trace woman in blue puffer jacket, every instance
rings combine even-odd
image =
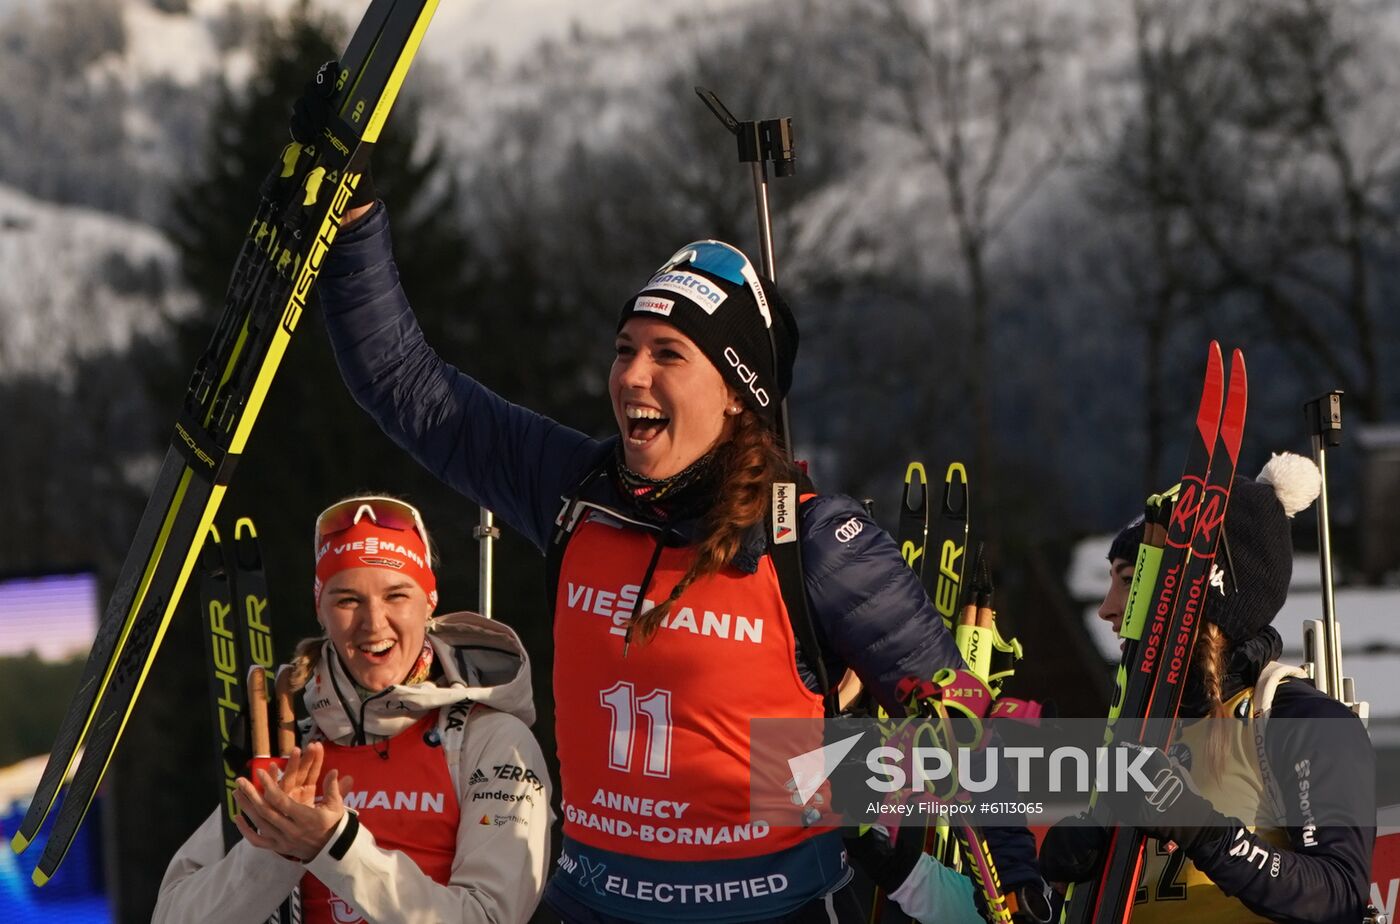
[[[544,899],[567,921],[783,921],[847,919],[850,874],[838,829],[770,825],[750,818],[749,721],[760,718],[820,718],[825,708],[821,679],[852,669],[883,705],[895,707],[898,681],[963,665],[957,647],[890,537],[849,497],[815,494],[785,458],[776,436],[777,410],[791,383],[798,338],[794,317],[771,281],[759,277],[739,250],[712,240],[683,246],[621,309],[608,391],[619,435],[600,441],[507,401],[444,361],[424,340],[394,265],[386,208],[378,203],[351,211],[321,273],[318,290],[337,359],[349,390],[389,436],[441,479],[515,528],[549,555],[556,649],[554,689],[565,824],[563,854]],[[799,540],[814,639],[805,646],[790,617],[773,551],[793,537]],[[1022,828],[987,831],[1005,886],[1038,885],[1032,839]],[[949,875],[947,891],[971,915],[965,880]]]

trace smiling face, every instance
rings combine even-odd
[[[627,467],[649,478],[666,478],[679,472],[706,453],[729,432],[729,420],[743,409],[739,398],[696,344],[668,323],[636,316],[625,322],[616,339],[616,356],[609,378],[609,390]]]
[[[1110,623],[1115,634],[1120,636],[1122,623],[1134,574],[1135,563],[1124,559],[1113,559],[1110,563],[1110,580],[1108,590],[1098,610],[1098,617]]]
[[[341,571],[330,578],[323,587],[318,608],[318,618],[346,668],[360,686],[373,692],[379,692],[404,680],[421,653],[432,608],[426,593],[417,583],[400,573],[386,568],[358,567]]]

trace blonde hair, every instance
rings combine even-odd
[[[748,407],[734,419],[734,433],[717,450],[716,463],[721,474],[719,497],[704,517],[701,538],[696,547],[695,557],[687,571],[665,599],[637,617],[630,628],[636,639],[644,642],[653,636],[680,596],[696,581],[718,573],[732,561],[752,527],[763,520],[767,510],[771,485],[789,470],[790,465],[779,448],[773,431]]]
[[[1204,622],[1195,644],[1194,656],[1199,668],[1203,688],[1206,695],[1207,717],[1219,719],[1228,717],[1223,698],[1223,683],[1229,646],[1226,636],[1214,623]],[[1229,724],[1224,722],[1214,722],[1207,737],[1206,752],[1207,764],[1212,773],[1218,776],[1225,771],[1232,734]]]
[[[296,649],[292,654],[292,660],[288,662],[292,669],[292,693],[299,693],[306,688],[321,661],[321,647],[326,641],[326,636],[318,636],[314,638],[305,638],[298,642]]]

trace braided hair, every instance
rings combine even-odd
[[[665,599],[639,615],[632,623],[632,634],[639,641],[644,642],[652,637],[679,598],[695,581],[718,573],[732,561],[752,527],[763,520],[767,510],[772,482],[783,479],[791,466],[779,448],[774,432],[752,409],[746,407],[734,420],[733,435],[717,449],[716,464],[720,473],[719,497],[703,517],[701,536],[695,557],[687,571]]]

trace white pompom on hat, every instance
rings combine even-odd
[[[1286,452],[1273,454],[1255,480],[1271,485],[1282,506],[1287,517],[1292,517],[1312,504],[1320,494],[1322,479],[1320,470],[1312,460],[1295,453]]]

